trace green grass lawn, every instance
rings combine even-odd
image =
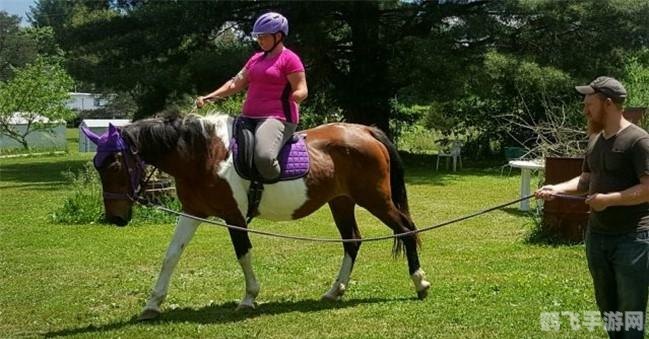
[[[427,300],[417,301],[404,258],[391,259],[391,242],[363,244],[344,300],[337,303],[320,302],[319,297],[329,288],[338,271],[343,247],[335,244],[319,244],[273,239],[252,235],[254,268],[262,288],[255,311],[235,312],[236,303],[243,295],[243,277],[225,229],[203,225],[185,252],[175,272],[160,321],[141,323],[135,321],[155,280],[173,230],[172,224],[136,224],[121,228],[104,225],[62,225],[50,223],[49,215],[61,205],[70,189],[60,172],[68,169],[79,170],[93,155],[77,153],[76,130],[70,130],[69,155],[0,160],[0,337],[72,336],[77,337],[303,337],[469,337],[474,338],[605,337],[603,330],[571,330],[566,317],[561,317],[561,332],[542,332],[539,319],[542,312],[580,312],[596,310],[582,246],[553,246],[526,241],[533,221],[513,207],[423,234],[421,261],[432,285]],[[434,172],[432,163],[409,163],[407,175],[411,211],[420,228],[517,198],[518,176],[500,176],[498,171],[465,170],[459,173]],[[307,218],[292,223],[255,220],[251,227],[276,232],[337,238],[337,232],[328,210],[324,209]],[[389,230],[363,210],[358,210],[359,225],[365,237],[389,234]]]

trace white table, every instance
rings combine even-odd
[[[514,168],[520,168],[521,170],[520,197],[522,198],[527,196],[531,194],[530,186],[531,180],[531,173],[533,170],[544,171],[544,164],[543,160],[513,160],[509,161],[509,165]],[[524,211],[529,211],[529,200],[524,200],[520,202],[519,210]]]

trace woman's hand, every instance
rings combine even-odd
[[[198,96],[195,101],[195,104],[197,108],[202,108],[205,104],[205,97],[201,96]]]
[[[307,96],[307,95],[306,91],[302,91],[299,90],[292,92],[290,100],[294,101],[295,103],[300,104]]]
[[[197,108],[201,108],[208,102],[214,102],[214,101],[223,99],[223,97],[217,96],[211,96],[207,95],[209,96],[200,96],[196,98],[195,103],[195,104]]]

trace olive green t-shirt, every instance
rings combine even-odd
[[[605,139],[601,133],[590,139],[582,171],[590,173],[589,194],[618,192],[623,191],[640,183],[639,177],[649,175],[649,134],[641,128],[632,124],[615,135]],[[598,212],[591,211],[589,219],[589,225],[592,231],[611,234],[618,234],[649,229],[649,203],[642,203],[634,206],[612,206]]]

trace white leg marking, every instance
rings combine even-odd
[[[353,266],[353,261],[349,254],[345,253],[338,276],[330,289],[322,298],[330,300],[339,300],[344,294],[350,278],[351,273]]]
[[[251,260],[251,254],[250,249],[244,256],[239,259],[239,262],[242,268],[244,274],[245,282],[245,295],[243,299],[236,309],[255,308],[255,299],[259,292],[260,288],[254,273],[252,269]]]
[[[430,287],[430,283],[426,280],[425,273],[420,267],[419,269],[412,274],[411,277],[415,286],[415,289],[418,294],[419,299],[423,299],[427,296],[427,291]]]
[[[191,240],[200,222],[186,217],[180,216],[178,219],[176,229],[171,242],[168,247],[164,261],[156,283],[143,311],[151,310],[149,311],[160,312],[160,306],[166,297],[171,276],[185,247]]]

